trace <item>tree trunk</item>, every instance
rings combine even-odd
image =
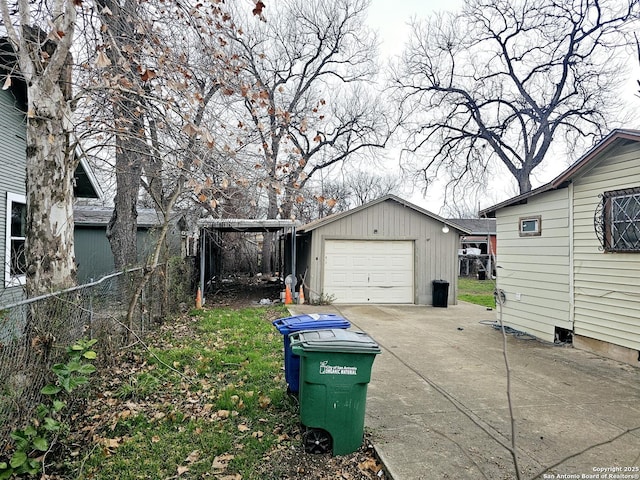
[[[137,264],[137,206],[142,168],[141,154],[136,151],[135,144],[140,143],[133,139],[119,136],[116,140],[116,181],[117,189],[114,204],[114,210],[107,229],[107,233],[114,259],[115,270],[121,270]]]
[[[76,281],[76,269],[74,252],[73,219],[73,180],[76,160],[68,145],[69,123],[72,113],[59,84],[45,77],[32,80],[28,88],[29,110],[27,125],[26,177],[27,205],[27,231],[38,232],[38,235],[27,235],[25,248],[26,270],[26,289],[29,297],[73,286]]]
[[[530,170],[522,169],[517,170],[516,179],[517,180],[520,194],[528,193],[532,188],[530,180]]]
[[[145,139],[145,131],[140,94],[133,88],[114,93],[111,100],[113,107],[115,142],[116,195],[114,201],[114,210],[107,228],[107,235],[113,255],[115,270],[121,270],[138,264],[137,249],[137,205],[141,183],[143,159],[149,152]],[[102,19],[110,30],[103,35],[112,45],[108,53],[117,69],[114,73],[128,79],[131,85],[138,85],[139,74],[136,70],[140,52],[130,50],[137,40],[136,29],[138,18],[137,3],[133,0],[127,0],[123,3],[112,0],[105,0],[98,3],[101,8],[107,7],[111,13],[103,15]]]

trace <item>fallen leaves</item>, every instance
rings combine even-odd
[[[271,398],[267,396],[260,396],[258,400],[258,405],[259,403],[260,408],[264,409],[271,405]]]
[[[382,465],[378,463],[376,459],[372,458],[365,459],[365,461],[358,463],[358,467],[361,471],[365,473],[368,471],[370,471],[376,474],[382,469]]]
[[[193,463],[198,461],[200,456],[200,451],[198,450],[194,450],[189,454],[185,460],[186,463]]]
[[[177,469],[177,475],[180,476],[189,471],[189,468],[185,466],[178,466]]]
[[[261,384],[257,386],[246,370],[253,366],[254,360],[248,361],[246,356],[214,362],[211,358],[212,353],[227,350],[251,350],[244,339],[237,336],[238,325],[233,324],[234,335],[226,335],[218,328],[196,352],[187,356],[168,356],[164,367],[140,354],[131,353],[115,362],[115,366],[104,373],[103,383],[83,414],[86,427],[79,427],[77,445],[86,444],[86,438],[91,438],[93,447],[97,446],[108,462],[125,455],[142,441],[146,452],[166,452],[165,469],[159,478],[214,478],[218,480],[241,480],[245,474],[242,466],[255,452],[254,445],[262,445],[264,449],[252,463],[262,478],[316,479],[320,480],[385,478],[371,448],[364,447],[351,455],[337,457],[304,453],[299,425],[289,417],[296,414],[285,410],[275,395]],[[153,346],[160,358],[165,350],[193,348],[194,344],[202,342],[204,335],[197,327],[197,321],[185,317],[182,322],[166,322]],[[267,376],[268,381],[285,388],[283,371],[275,367]],[[178,445],[171,443],[175,434],[188,436],[192,441]],[[212,440],[217,434],[228,435],[227,440],[213,446]],[[281,347],[280,336],[272,332],[263,341],[276,340]],[[80,451],[73,457],[84,458],[87,452]],[[139,424],[149,429],[145,432],[136,428]],[[228,314],[220,313],[222,320],[227,321]]]
[[[212,473],[217,474],[225,472],[228,466],[228,463],[236,457],[232,454],[224,454],[215,457],[212,464]]]

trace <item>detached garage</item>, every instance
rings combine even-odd
[[[464,229],[438,216],[393,195],[388,195],[357,208],[312,222],[299,228],[297,242],[297,272],[304,280],[307,297],[312,300],[330,299],[333,303],[432,304],[432,281],[445,279],[449,284],[448,304],[455,304],[457,293],[457,252],[460,234],[469,234]]]

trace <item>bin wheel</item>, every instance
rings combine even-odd
[[[315,454],[321,454],[329,452],[332,446],[332,440],[330,435],[325,430],[313,428],[308,428],[303,434],[303,441],[305,452]]]

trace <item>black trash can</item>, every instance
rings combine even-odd
[[[432,290],[432,307],[440,307],[447,308],[448,304],[448,296],[449,282],[442,280],[434,280]]]

